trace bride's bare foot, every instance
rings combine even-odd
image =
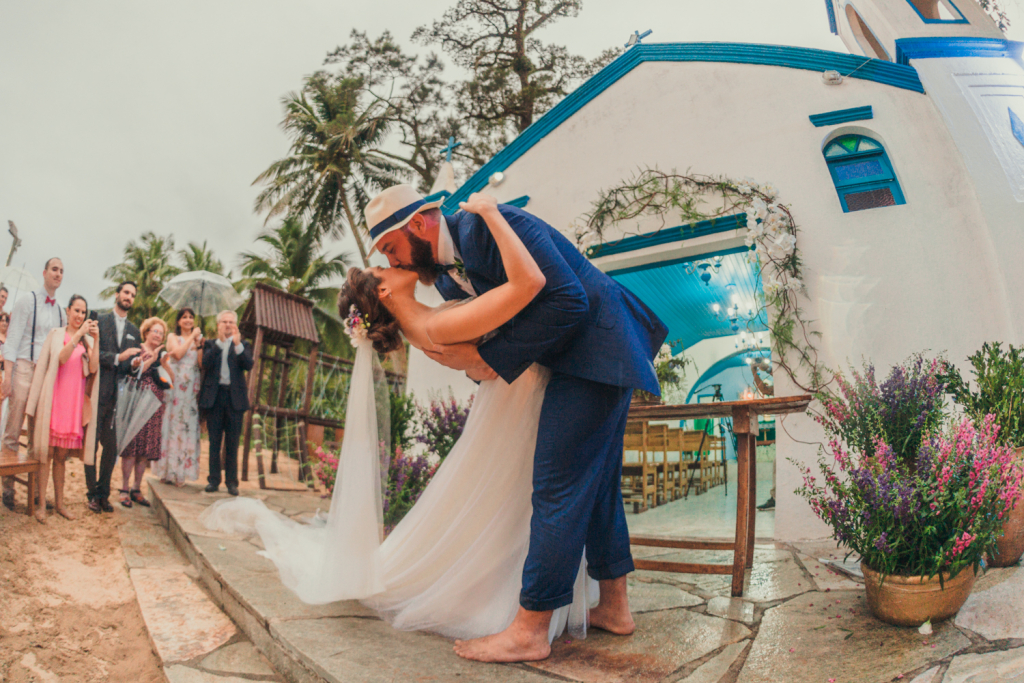
[[[456,640],[454,650],[460,657],[481,662],[505,663],[535,661],[546,659],[550,654],[551,649],[548,639],[548,628],[552,612],[533,612],[520,608],[515,620],[507,629],[497,634],[465,641]]]
[[[55,510],[58,514],[71,521],[73,521],[77,518],[69,512],[63,506],[55,507]]]
[[[627,586],[626,577],[616,579],[600,581],[600,600],[598,605],[589,611],[589,623],[590,627],[604,630],[617,635],[631,635],[635,630],[635,623],[630,612],[626,590]]]

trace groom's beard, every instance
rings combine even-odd
[[[434,258],[432,246],[430,242],[418,237],[410,232],[406,232],[411,248],[411,256],[412,264],[400,267],[417,273],[422,284],[429,286],[433,285],[437,276],[437,263]]]

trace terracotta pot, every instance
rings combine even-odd
[[[1024,554],[1024,491],[1016,502],[1014,508],[1004,520],[1002,537],[996,542],[996,552],[993,557],[989,558],[988,565],[994,567],[1008,567],[1016,564]],[[1017,448],[1018,455],[1024,457],[1024,448]]]
[[[939,576],[928,578],[918,576],[908,577],[890,575],[883,580],[880,575],[862,562],[861,567],[865,580],[868,606],[875,617],[884,622],[896,625],[917,627],[929,620],[934,623],[944,620],[956,615],[969,596],[976,579],[974,569],[965,568],[952,580],[947,573],[940,584]]]
[[[335,428],[334,431],[335,441],[339,444],[343,443],[344,433],[345,429],[341,428]]]

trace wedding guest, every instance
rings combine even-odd
[[[14,306],[7,337],[3,346],[4,369],[0,397],[8,399],[8,414],[0,447],[0,453],[10,456],[18,454],[19,442],[35,366],[47,336],[52,329],[62,327],[66,324],[65,314],[54,298],[63,278],[64,268],[61,259],[54,257],[46,261],[43,273],[43,288],[19,299]],[[14,508],[14,476],[2,478],[2,502],[9,510]],[[38,502],[43,506],[46,500],[42,499]]]
[[[165,321],[152,316],[142,323],[140,330],[142,340],[141,365],[139,369],[140,383],[142,390],[152,391],[160,401],[160,406],[121,452],[122,484],[124,488],[119,491],[121,505],[130,509],[134,502],[148,508],[150,504],[141,491],[143,477],[148,462],[158,460],[161,455],[161,440],[164,409],[164,383],[159,374],[160,367],[166,371],[173,386],[174,375],[168,364],[168,358],[163,346],[167,330]],[[133,470],[135,475],[135,488],[129,488]]]
[[[209,441],[209,470],[207,492],[217,492],[222,478],[221,445],[224,441],[223,477],[230,495],[238,496],[237,455],[244,413],[249,409],[245,372],[253,367],[252,351],[250,345],[242,340],[237,325],[237,315],[232,311],[223,311],[217,315],[218,339],[205,341],[203,352],[203,365],[204,373],[199,406],[205,412]]]
[[[111,312],[99,316],[99,359],[102,370],[100,374],[97,418],[98,438],[102,451],[97,470],[97,464],[87,462],[84,469],[87,488],[88,509],[93,512],[114,512],[109,501],[111,476],[117,460],[116,435],[114,424],[116,409],[118,381],[141,363],[141,338],[138,328],[127,319],[127,313],[132,308],[137,290],[136,283],[124,280],[116,289],[114,306]]]
[[[5,286],[0,286],[0,311],[4,311],[6,307],[7,302],[9,293]]]
[[[10,314],[4,311],[0,311],[0,386],[2,383],[4,374],[3,361],[2,346],[6,341],[10,320]],[[6,423],[8,399],[4,398],[0,402],[0,434],[2,434]]]
[[[33,418],[34,429],[32,454],[42,463],[39,487],[41,500],[45,498],[52,461],[55,512],[70,520],[75,518],[65,507],[64,494],[65,466],[67,457],[78,457],[88,462],[94,459],[96,432],[96,377],[99,371],[99,330],[96,321],[87,320],[87,301],[79,295],[72,295],[67,311],[67,326],[54,329],[47,335],[35,368],[26,414]],[[46,507],[41,505],[35,511],[37,522],[46,523]]]
[[[168,335],[167,346],[168,364],[174,374],[175,380],[172,388],[165,392],[165,407],[162,431],[162,456],[153,466],[153,473],[165,483],[181,486],[187,481],[199,479],[200,436],[198,398],[200,386],[200,370],[202,362],[203,337],[193,310],[186,307],[179,311],[176,320],[174,333]]]

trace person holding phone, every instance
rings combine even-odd
[[[66,507],[64,497],[65,464],[68,457],[79,457],[88,464],[94,461],[97,412],[96,381],[99,371],[99,327],[95,321],[87,320],[87,302],[81,295],[72,295],[67,310],[67,326],[50,330],[44,342],[35,368],[26,411],[33,421],[32,455],[42,463],[39,488],[41,501],[45,499],[52,462],[54,490],[54,510],[70,521],[75,518]],[[40,523],[46,523],[46,507],[40,504],[34,514]]]

